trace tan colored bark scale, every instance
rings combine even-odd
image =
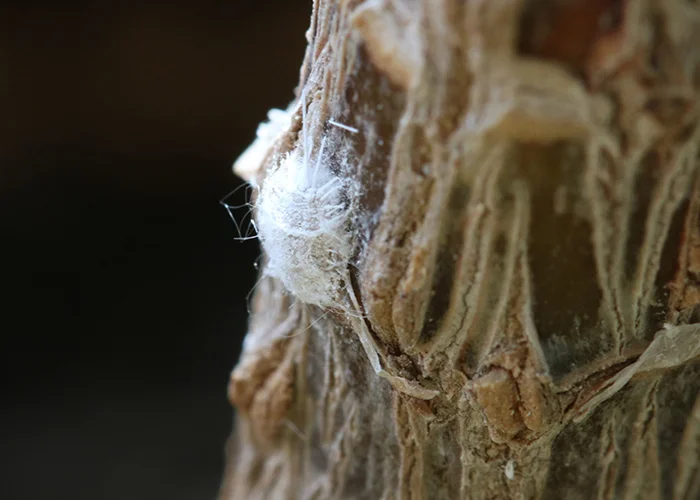
[[[245,351],[232,375],[230,398],[239,410],[221,499],[455,499],[700,498],[700,104],[700,4],[691,1],[663,0],[315,0],[300,87],[315,105],[314,141],[333,133],[338,154],[351,159],[346,174],[362,186],[352,224],[357,242],[346,285],[365,318],[301,304],[270,277],[258,286]],[[241,168],[260,185],[272,163],[296,141],[300,126],[293,126],[273,143],[259,166]],[[385,376],[379,377],[360,335],[369,334]],[[330,118],[360,129],[357,135],[324,126]]]

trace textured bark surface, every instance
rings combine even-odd
[[[637,498],[690,500],[700,498],[700,157],[700,3],[689,0],[315,0],[298,95],[309,108],[308,130],[315,145],[326,136],[340,174],[362,188],[351,193],[354,258],[348,264],[345,302],[323,309],[299,301],[264,271],[253,300],[250,328],[241,360],[232,374],[229,395],[238,412],[221,499],[356,499]],[[299,105],[289,127],[257,147],[238,169],[259,187],[271,167],[300,140]],[[355,134],[327,124],[330,118],[359,129]]]

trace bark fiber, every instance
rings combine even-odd
[[[220,499],[700,499],[700,29],[700,1],[684,0],[315,0],[298,92],[311,108],[309,129],[316,145],[325,133],[349,175],[360,185],[351,226],[357,240],[347,274],[362,316],[303,304],[264,273],[255,293],[245,350],[231,377],[229,396],[238,414]],[[260,164],[244,173],[261,185],[272,162],[299,139],[298,119],[260,154]],[[330,118],[359,129],[356,135],[326,124]],[[367,332],[379,359],[372,363],[361,332]]]

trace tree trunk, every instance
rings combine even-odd
[[[297,102],[259,129],[259,139],[238,161],[235,169],[255,186],[255,217],[265,255],[242,357],[231,377],[229,395],[238,412],[221,499],[485,499],[700,498],[700,126],[700,3],[690,0],[315,0]]]

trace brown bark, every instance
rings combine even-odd
[[[307,130],[316,148],[325,136],[333,173],[347,183],[348,227],[353,253],[329,307],[303,303],[264,269],[256,292],[243,356],[232,375],[229,395],[238,412],[221,499],[327,499],[658,498],[684,500],[700,498],[700,131],[700,3],[681,0],[315,0],[297,105],[280,134],[261,135],[257,145],[236,167],[265,192],[265,179],[302,140],[301,108],[308,107]],[[359,129],[356,134],[328,125],[330,118]]]

